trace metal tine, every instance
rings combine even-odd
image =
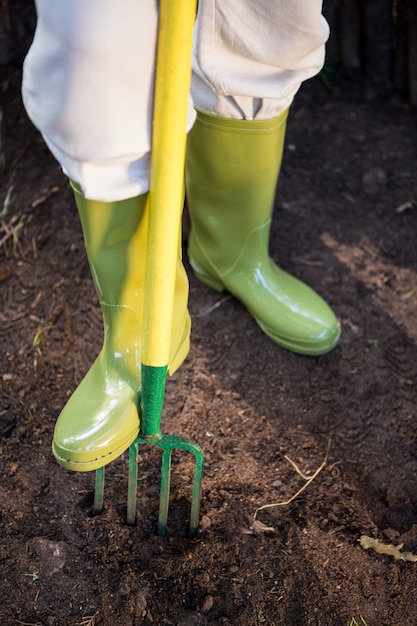
[[[138,455],[138,443],[136,440],[129,448],[128,488],[127,523],[129,525],[134,525],[136,520],[137,483],[138,475],[138,465],[137,461]],[[95,487],[93,513],[96,515],[102,513],[104,504],[105,472],[105,466],[104,466],[97,469],[95,475]]]
[[[189,534],[190,537],[194,537],[197,533],[198,528],[200,507],[201,491],[202,478],[204,461],[204,456],[200,447],[201,454],[195,454],[196,462],[191,503]]]
[[[105,481],[105,466],[97,469],[95,476],[95,485],[94,504],[93,513],[98,514],[102,512],[103,508],[104,493]]]
[[[158,523],[158,535],[164,536],[166,532],[169,506],[169,500],[171,477],[171,467],[172,449],[163,449],[162,456],[160,488],[160,499]]]
[[[138,442],[137,440],[129,447],[129,460],[128,483],[127,517],[127,525],[134,525],[136,521],[137,484],[138,474]]]

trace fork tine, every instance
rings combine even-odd
[[[199,450],[194,452],[196,463],[194,475],[194,479],[191,503],[190,521],[189,530],[189,536],[193,537],[196,535],[198,527],[201,493],[201,486],[203,469],[204,457],[202,449],[198,445]]]
[[[129,459],[128,482],[127,520],[127,525],[134,525],[136,521],[137,486],[138,474],[138,443],[137,440],[132,443],[129,449]]]
[[[163,449],[162,456],[160,490],[160,499],[158,525],[158,535],[164,536],[166,532],[169,505],[169,501],[171,477],[171,468],[172,448],[167,449]]]
[[[95,483],[94,504],[93,513],[98,514],[102,512],[103,508],[104,493],[105,479],[105,466],[97,469],[95,476]]]

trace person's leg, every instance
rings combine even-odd
[[[340,331],[338,322],[327,304],[307,286],[284,272],[271,261],[268,253],[269,235],[276,185],[281,163],[288,108],[302,81],[316,73],[323,63],[325,42],[328,35],[328,27],[321,15],[321,2],[280,1],[243,2],[239,0],[204,0],[200,4],[194,52],[192,92],[197,110],[197,120],[188,137],[186,172],[187,204],[191,220],[189,243],[190,262],[196,274],[202,281],[218,290],[227,290],[243,302],[265,333],[277,343],[288,349],[305,354],[316,355],[329,351],[337,344]]]
[[[70,179],[78,182],[86,198],[107,202],[134,197],[148,191],[150,162],[155,52],[157,33],[157,2],[152,0],[75,0],[36,0],[38,19],[34,39],[24,63],[22,91],[24,103],[29,116]],[[190,98],[188,128],[192,125],[195,115]]]
[[[302,82],[318,73],[324,62],[325,46],[329,33],[328,25],[321,13],[322,0],[260,0],[256,3],[249,0],[200,0],[194,44],[192,94],[196,108],[221,117],[237,119],[269,119],[277,116],[289,107]]]
[[[66,174],[77,183],[73,185],[88,257],[103,314],[104,340],[100,354],[64,408],[55,427],[53,450],[58,462],[68,468],[83,471],[100,467],[122,453],[138,435],[144,277],[144,264],[147,242],[147,192],[149,188],[149,173],[157,12],[154,0],[126,0],[121,8],[119,0],[37,0],[38,22],[33,43],[24,64],[23,93],[26,109]],[[171,351],[170,374],[178,367],[188,352],[190,324],[187,308],[188,280],[179,257],[178,261]],[[195,115],[190,108],[189,126]]]

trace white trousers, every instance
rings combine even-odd
[[[87,198],[111,202],[145,193],[149,188],[152,106],[157,20],[157,0],[36,0],[38,20],[33,42],[24,63],[22,92],[27,112],[66,174],[80,185]],[[324,63],[324,47],[329,33],[328,26],[321,13],[322,0],[200,0],[195,30],[188,128],[192,126],[195,116],[194,107],[213,114],[236,119],[268,119],[288,108],[301,83],[318,72]]]

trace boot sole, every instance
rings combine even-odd
[[[74,471],[85,472],[99,469],[114,460],[125,452],[135,440],[139,433],[139,427],[118,447],[107,452],[99,457],[90,457],[86,454],[85,460],[79,461],[70,460],[67,456],[62,456],[64,451],[56,446],[54,441],[52,445],[52,450],[55,458],[58,464],[67,469]]]

